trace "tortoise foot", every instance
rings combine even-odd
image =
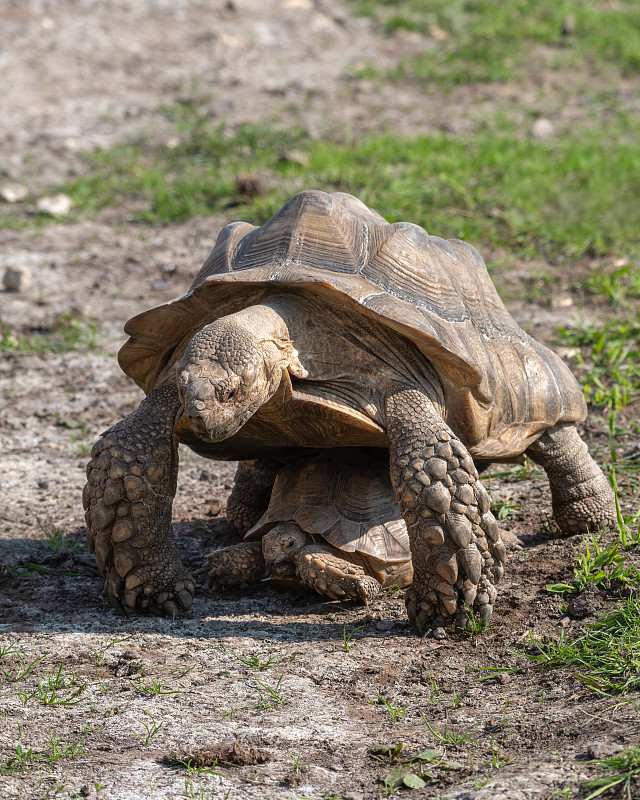
[[[365,605],[380,594],[382,588],[380,583],[373,577],[365,573],[363,569],[337,556],[327,548],[317,545],[302,548],[296,555],[296,575],[302,583],[316,592],[331,599],[356,601]]]
[[[506,548],[502,541],[496,520],[488,509],[489,499],[479,480],[462,485],[473,488],[473,499],[465,510],[459,502],[455,511],[442,515],[442,523],[431,518],[428,525],[418,525],[418,535],[429,544],[423,551],[427,557],[423,559],[414,559],[414,582],[404,595],[409,621],[415,624],[421,634],[429,632],[436,638],[445,638],[444,628],[452,624],[459,630],[469,628],[471,618],[481,621],[484,628],[489,623],[497,593],[496,585],[502,577],[506,558]]]
[[[106,577],[105,586],[115,608],[123,610],[127,607],[158,616],[176,617],[189,610],[192,604],[195,591],[195,582],[193,577],[179,561],[163,563],[158,562],[138,566],[130,570],[124,579],[120,576],[115,568],[110,569]]]
[[[265,568],[261,542],[243,542],[210,553],[207,557],[207,562],[202,571],[207,573],[209,577],[209,587],[215,590],[220,590],[260,581],[264,574]]]
[[[491,573],[497,560],[477,558],[479,552],[474,553],[470,547],[473,561],[480,561],[481,574],[477,584],[463,573],[465,560],[468,563],[470,553],[466,553],[461,560],[459,555],[456,561],[462,562],[458,568],[462,575],[453,583],[446,583],[439,574],[425,576],[424,580],[417,584],[414,577],[414,582],[404,595],[409,621],[415,625],[420,635],[429,634],[438,639],[446,638],[445,629],[453,624],[456,631],[467,630],[479,622],[483,630],[489,624],[497,595],[496,582]]]
[[[565,488],[560,497],[558,491],[553,492],[552,499],[553,515],[560,529],[567,534],[580,534],[615,527],[617,523],[617,518],[614,495],[608,480],[597,466],[598,472],[591,476],[588,480],[573,488],[573,493]],[[568,493],[576,496],[571,498],[567,497]]]

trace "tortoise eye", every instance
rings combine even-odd
[[[285,547],[285,549],[290,550],[294,548],[296,543],[295,539],[291,538],[286,542]]]

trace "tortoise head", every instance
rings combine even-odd
[[[302,547],[314,543],[311,535],[305,532],[296,523],[280,523],[262,537],[262,548],[265,565],[265,573],[267,577],[283,579],[291,579],[295,577],[295,555]]]
[[[191,429],[202,440],[212,442],[223,441],[236,433],[247,421],[277,390],[282,377],[283,367],[276,351],[258,336],[229,318],[222,318],[202,328],[190,341],[177,367],[177,384],[179,396]]]

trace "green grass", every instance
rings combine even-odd
[[[607,298],[613,307],[629,304],[640,299],[640,266],[632,264],[626,264],[610,270],[595,269],[586,280],[586,288],[593,295]]]
[[[47,352],[62,353],[73,350],[99,347],[99,339],[97,323],[74,318],[68,313],[63,313],[57,321],[45,329],[28,335],[16,334],[4,325],[0,330],[0,351],[43,353]]]
[[[37,687],[32,693],[18,692],[13,693],[21,698],[26,708],[29,700],[35,700],[46,706],[73,706],[81,702],[81,696],[87,684],[85,680],[83,684],[73,671],[67,675],[62,673],[64,663],[60,663],[57,671],[46,673],[38,679]]]
[[[355,142],[312,141],[298,135],[247,126],[231,137],[193,116],[178,147],[150,147],[142,141],[87,155],[87,171],[63,190],[74,198],[76,213],[94,213],[105,207],[129,203],[136,218],[156,225],[216,213],[260,224],[301,187],[353,193],[391,221],[406,220],[418,223],[437,236],[463,238],[478,246],[499,245],[522,257],[563,253],[576,258],[585,254],[637,253],[640,205],[632,200],[640,194],[640,149],[636,145],[635,123],[622,117],[612,122],[607,137],[587,131],[549,143],[523,138],[504,120],[496,119],[469,137],[435,133],[404,140],[392,134],[367,136]],[[260,195],[246,196],[240,192],[235,179],[242,174],[260,175],[266,188]],[[303,163],[286,155],[295,150],[303,155]]]
[[[559,327],[559,344],[577,349],[574,358],[577,375],[588,402],[614,410],[627,405],[637,394],[640,389],[640,311],[634,316],[618,316],[593,323],[584,321],[575,327]]]
[[[582,789],[594,789],[584,800],[591,800],[602,795],[607,796],[615,789],[617,797],[632,800],[640,795],[636,793],[640,788],[640,747],[635,746],[605,759],[587,762],[595,766],[604,773],[601,777],[581,783]]]
[[[537,669],[571,669],[574,676],[592,689],[602,694],[623,694],[640,689],[640,597],[632,596],[622,606],[585,627],[582,633],[570,641],[566,641],[563,632],[557,642],[543,643],[532,640],[528,657]]]
[[[603,547],[593,534],[588,537],[583,537],[584,551],[578,554],[574,568],[574,578],[570,584],[560,583],[546,586],[549,591],[561,594],[578,594],[585,590],[588,585],[599,586],[608,586],[614,583],[618,586],[640,586],[640,572],[637,567],[628,564],[628,558],[620,552],[620,542],[615,542],[609,547]]]
[[[397,698],[394,698],[393,702],[378,694],[375,699],[368,701],[373,705],[380,705],[384,707],[392,718],[393,722],[404,721],[407,705],[399,705]]]
[[[51,731],[48,738],[48,746],[42,750],[27,749],[18,743],[15,749],[15,755],[11,757],[5,762],[0,763],[0,774],[13,774],[23,772],[29,769],[44,769],[50,772],[59,766],[58,762],[62,760],[77,760],[89,755],[84,749],[85,735],[73,743],[69,743],[65,740],[57,738],[55,734]]]
[[[420,32],[431,40],[421,55],[404,61],[391,75],[397,78],[413,78],[422,82],[444,85],[505,81],[534,73],[539,65],[555,67],[582,67],[586,75],[609,70],[623,76],[632,76],[640,72],[640,7],[635,0],[621,0],[615,4],[604,2],[573,3],[566,0],[503,0],[497,3],[492,0],[403,0],[392,3],[379,0],[350,0],[350,6],[357,12],[373,17],[389,32],[401,29]],[[575,24],[574,33],[563,36],[564,23],[571,12]]]

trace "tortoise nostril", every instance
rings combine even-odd
[[[239,395],[239,380],[228,380],[223,384],[218,386],[215,392],[217,403],[224,407],[232,404]]]

